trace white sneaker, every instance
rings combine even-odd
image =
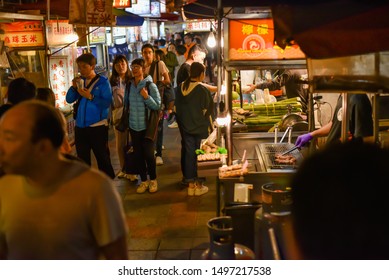
[[[149,192],[151,193],[155,193],[158,189],[158,185],[157,180],[150,180],[149,187]]]
[[[138,176],[134,174],[126,174],[126,178],[132,182],[134,182],[138,180]]]
[[[137,193],[141,194],[145,192],[149,187],[149,181],[142,181],[140,185],[139,185],[137,189]]]
[[[127,174],[121,171],[117,174],[118,179],[119,178],[126,178],[126,176]]]
[[[168,127],[171,128],[177,128],[178,126],[177,122],[175,121],[170,124],[168,124]]]
[[[188,196],[199,196],[207,193],[209,188],[203,185],[196,185],[196,187],[192,187],[191,184],[190,184],[188,188]]]
[[[159,166],[163,165],[163,161],[162,157],[158,156],[156,158],[156,165]]]
[[[194,188],[188,187],[188,196],[194,196],[195,192],[195,188],[193,187]]]
[[[194,195],[196,196],[200,196],[208,192],[209,189],[207,189],[209,188],[203,185],[199,185],[198,187],[197,185],[194,191]]]

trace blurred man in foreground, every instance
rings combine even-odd
[[[0,180],[0,259],[127,259],[126,237],[127,231],[120,199],[107,176],[81,163],[64,159],[59,151],[64,135],[60,113],[54,108],[39,101],[27,101],[10,108],[0,121],[0,162],[6,174]]]

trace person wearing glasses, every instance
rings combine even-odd
[[[141,194],[148,190],[151,194],[158,190],[157,176],[156,171],[156,162],[154,152],[154,141],[146,137],[147,121],[146,116],[149,110],[157,110],[160,108],[161,100],[157,87],[153,82],[151,75],[145,75],[145,60],[142,58],[137,58],[132,61],[131,66],[133,77],[131,83],[129,96],[124,98],[124,102],[129,102],[129,129],[131,137],[138,168],[141,182],[137,188],[137,193]]]

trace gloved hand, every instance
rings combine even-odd
[[[302,147],[313,139],[313,137],[310,133],[306,133],[308,134],[305,134],[298,136],[297,141],[296,139],[295,146],[296,146],[300,148]]]

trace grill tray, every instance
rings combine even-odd
[[[275,162],[275,155],[280,154],[294,147],[294,145],[290,143],[262,143],[258,144],[261,155],[264,161],[265,166],[267,170],[277,170],[281,169],[292,170],[297,168],[300,164],[303,159],[302,155],[298,149],[291,151],[289,155],[296,157],[296,162],[293,164],[281,164]]]

